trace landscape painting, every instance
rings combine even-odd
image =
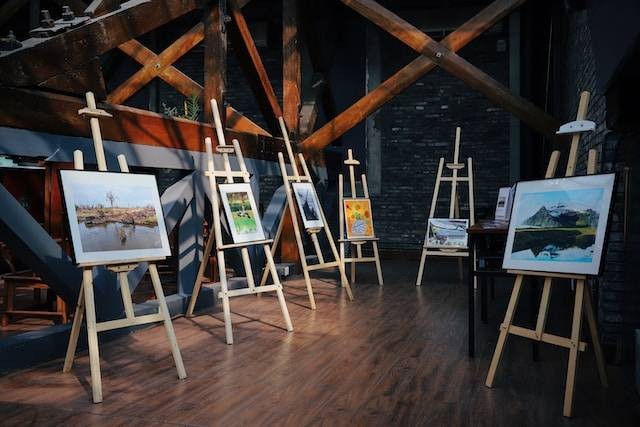
[[[352,198],[343,200],[346,226],[346,234],[348,239],[358,239],[373,238],[374,234],[371,204],[369,199],[361,199]]]
[[[265,236],[262,226],[257,208],[250,184],[246,183],[236,183],[232,184],[219,184],[220,193],[232,238],[234,243],[244,243],[262,240],[265,240]]]
[[[300,213],[302,217],[304,227],[307,229],[311,229],[322,228],[324,225],[322,218],[319,201],[312,183],[306,182],[304,183],[293,183],[292,186]]]
[[[151,175],[80,171],[61,171],[62,184],[76,262],[80,264],[105,264],[123,262],[138,259],[161,259],[170,255],[170,251],[155,177]]]
[[[468,236],[467,231],[469,224],[469,219],[430,218],[428,218],[427,234],[425,242],[425,247],[430,248],[467,249],[468,241]]]
[[[505,269],[511,269],[580,274],[598,274],[605,236],[615,175],[607,174],[524,182],[517,184],[503,265]]]

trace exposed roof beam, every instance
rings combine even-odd
[[[118,11],[90,20],[86,24],[49,38],[24,40],[22,48],[0,55],[0,83],[12,86],[34,86],[51,77],[73,71],[78,65],[87,63],[94,57],[110,50],[131,39],[146,33],[201,6],[202,0],[187,0],[175,1],[153,0],[146,1],[132,0],[122,4]]]
[[[121,104],[142,88],[149,82],[191,49],[203,40],[204,36],[204,23],[199,23],[179,38],[155,58],[155,61],[145,63],[144,66],[108,95],[107,99],[110,103],[117,104]]]
[[[435,68],[437,64],[429,58],[421,55],[401,69],[327,123],[307,138],[298,147],[306,153],[320,150],[341,136],[398,94],[406,89],[419,79]],[[496,0],[442,40],[442,44],[452,51],[456,51],[461,49],[513,11],[526,0]]]
[[[283,115],[281,108],[274,90],[249,29],[246,21],[237,1],[233,0],[230,3],[230,10],[233,24],[230,29],[230,35],[238,58],[256,99],[263,116],[267,123],[270,130],[279,134],[279,126],[277,118]]]
[[[544,111],[529,101],[513,93],[500,83],[458,55],[447,46],[439,43],[412,25],[383,7],[373,0],[340,0],[345,4],[416,51],[428,57],[438,65],[484,95],[491,101],[517,116],[534,129],[547,136],[553,137],[558,127],[558,122]]]

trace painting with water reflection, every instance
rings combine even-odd
[[[595,275],[599,274],[615,177],[614,173],[523,182],[517,183],[503,264],[504,269]]]
[[[119,263],[142,259],[162,259],[171,254],[155,177],[150,175],[66,170],[60,172],[65,203],[76,262],[82,265],[91,265]]]

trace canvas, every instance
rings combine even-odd
[[[615,174],[604,174],[523,182],[517,183],[503,264],[503,268],[531,271],[594,275],[599,274],[607,227],[612,194],[615,178]]]
[[[467,249],[468,243],[468,236],[467,231],[469,224],[469,219],[428,218],[427,235],[425,241],[425,247],[430,248]]]
[[[220,194],[232,237],[234,243],[243,243],[264,240],[266,239],[250,184],[246,183],[231,183],[229,184],[219,184],[219,188]]]
[[[60,172],[62,187],[76,263],[83,265],[105,265],[145,259],[150,260],[162,259],[171,254],[159,195],[155,176],[139,174],[65,170]]]
[[[292,186],[305,229],[313,229],[322,228],[324,224],[321,212],[319,201],[312,183],[306,182],[302,183],[292,183]]]
[[[348,239],[356,239],[373,238],[374,234],[371,204],[369,199],[358,198],[360,199],[350,198],[352,199],[344,199],[343,202],[346,226],[346,234]]]

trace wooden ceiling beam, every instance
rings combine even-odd
[[[298,146],[306,154],[322,149],[338,138],[414,83],[436,67],[436,63],[429,58],[421,55],[399,70],[390,77],[312,134]],[[456,51],[461,49],[485,31],[492,27],[520,6],[526,0],[496,0],[442,40],[442,44],[452,51]]]
[[[161,71],[157,76],[187,97],[195,95],[202,99],[204,87],[199,84],[173,66],[170,65]],[[142,65],[159,62],[158,55],[146,47],[135,39],[133,39],[118,46],[118,48],[137,62]]]
[[[272,135],[254,122],[232,107],[227,105],[226,110],[226,128],[242,132],[265,136],[272,137]]]
[[[99,107],[112,114],[113,118],[100,121],[103,139],[158,147],[180,149],[195,151],[204,151],[203,139],[210,136],[215,142],[215,130],[212,124],[202,123],[180,118],[176,118],[140,109],[119,105],[102,104]],[[78,110],[86,106],[84,99],[35,90],[0,87],[0,126],[70,136],[91,137],[88,121],[77,114]],[[227,115],[231,115],[240,122],[236,129],[225,129],[228,140],[238,138],[246,157],[276,161],[278,152],[284,150],[283,140],[256,133],[245,133],[250,124],[236,113],[227,111]]]
[[[230,2],[230,9],[232,21],[232,25],[230,29],[230,34],[234,48],[241,66],[248,81],[264,118],[271,132],[280,133],[278,121],[278,117],[282,117],[283,113],[272,85],[258,51],[243,14],[236,0]]]
[[[137,37],[163,25],[201,6],[203,0],[186,0],[176,1],[154,0],[147,1],[131,0],[123,3],[118,11],[90,20],[86,24],[49,38],[33,39],[23,42],[23,47],[0,56],[0,83],[10,86],[34,86],[52,77],[71,72],[81,64],[86,64],[94,57],[102,54],[133,38]]]
[[[205,7],[204,26],[205,30],[204,75],[204,114],[205,120],[213,121],[210,99],[216,99],[220,107],[224,109],[225,103],[225,96],[227,80],[227,37],[226,26],[224,19],[226,12],[226,0],[213,0],[210,4]],[[222,117],[223,125],[225,125],[226,117]]]
[[[473,89],[485,95],[489,100],[515,115],[531,127],[546,136],[554,138],[559,123],[544,111],[529,101],[517,95],[513,94],[510,90],[475,66],[468,62],[446,46],[436,41],[409,23],[380,5],[375,0],[340,0],[345,4],[416,51],[428,57],[439,66],[464,82]]]
[[[299,38],[299,21],[298,16],[299,0],[282,0],[283,15],[282,19],[283,23],[282,37],[283,49],[283,117],[289,131],[295,135],[299,134],[299,116],[301,104],[301,62]]]
[[[110,93],[107,97],[108,102],[115,104],[121,104],[142,88],[153,79],[182,56],[203,40],[204,36],[204,23],[199,23],[183,35],[156,57],[156,61],[146,63],[143,67]]]

